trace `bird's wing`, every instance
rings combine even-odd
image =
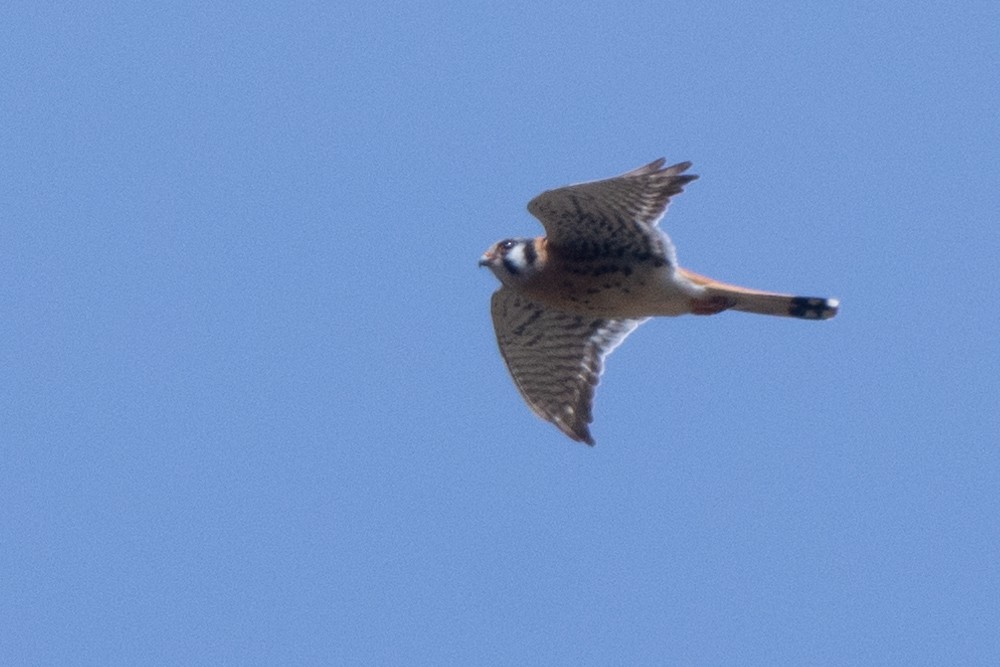
[[[698,177],[683,173],[692,165],[689,161],[665,167],[663,158],[614,178],[571,185],[544,192],[529,202],[528,209],[545,227],[550,248],[565,257],[582,260],[617,257],[633,261],[649,261],[676,264],[674,249],[668,237],[655,228],[667,209],[671,196],[680,193],[685,185]]]
[[[492,315],[499,347],[513,380],[525,401],[542,418],[553,423],[572,439],[592,445],[594,441],[589,430],[594,392],[603,369],[603,361],[643,320],[611,320],[566,313],[548,308],[523,296],[511,289],[503,287],[492,296]]]

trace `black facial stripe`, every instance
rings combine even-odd
[[[536,263],[537,255],[534,245],[534,243],[529,241],[524,246],[524,255],[527,266],[532,266]]]
[[[504,266],[510,274],[515,275],[519,275],[520,271],[516,265],[509,257],[505,256],[502,261]]]

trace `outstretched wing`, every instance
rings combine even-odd
[[[584,260],[615,257],[641,261],[657,260],[676,265],[674,249],[667,236],[656,228],[666,209],[672,196],[680,193],[685,185],[698,177],[683,173],[692,165],[689,161],[663,168],[665,160],[661,158],[645,166],[613,178],[572,185],[544,192],[529,202],[528,209],[545,227],[550,249],[568,258]]]
[[[499,348],[514,381],[523,398],[540,417],[554,424],[572,439],[594,445],[588,426],[592,419],[592,405],[595,388],[603,370],[603,361],[643,320],[613,320],[589,317],[553,310],[528,299],[511,289],[503,287],[492,296],[492,315]]]

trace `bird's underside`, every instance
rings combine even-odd
[[[503,283],[492,299],[492,315],[500,351],[520,393],[531,408],[574,440],[594,444],[589,428],[594,391],[603,370],[604,359],[648,316],[707,315],[733,310],[759,314],[817,320],[835,317],[839,306],[836,300],[766,292],[716,281],[678,266],[672,242],[657,226],[671,197],[697,176],[683,174],[690,162],[664,168],[662,159],[616,178],[568,186],[543,193],[530,202],[529,211],[541,220],[548,236],[535,239],[509,239],[496,243],[480,259]]]

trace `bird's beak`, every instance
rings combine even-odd
[[[487,266],[491,265],[494,258],[493,254],[489,252],[483,254],[480,258],[478,262],[479,267]]]

